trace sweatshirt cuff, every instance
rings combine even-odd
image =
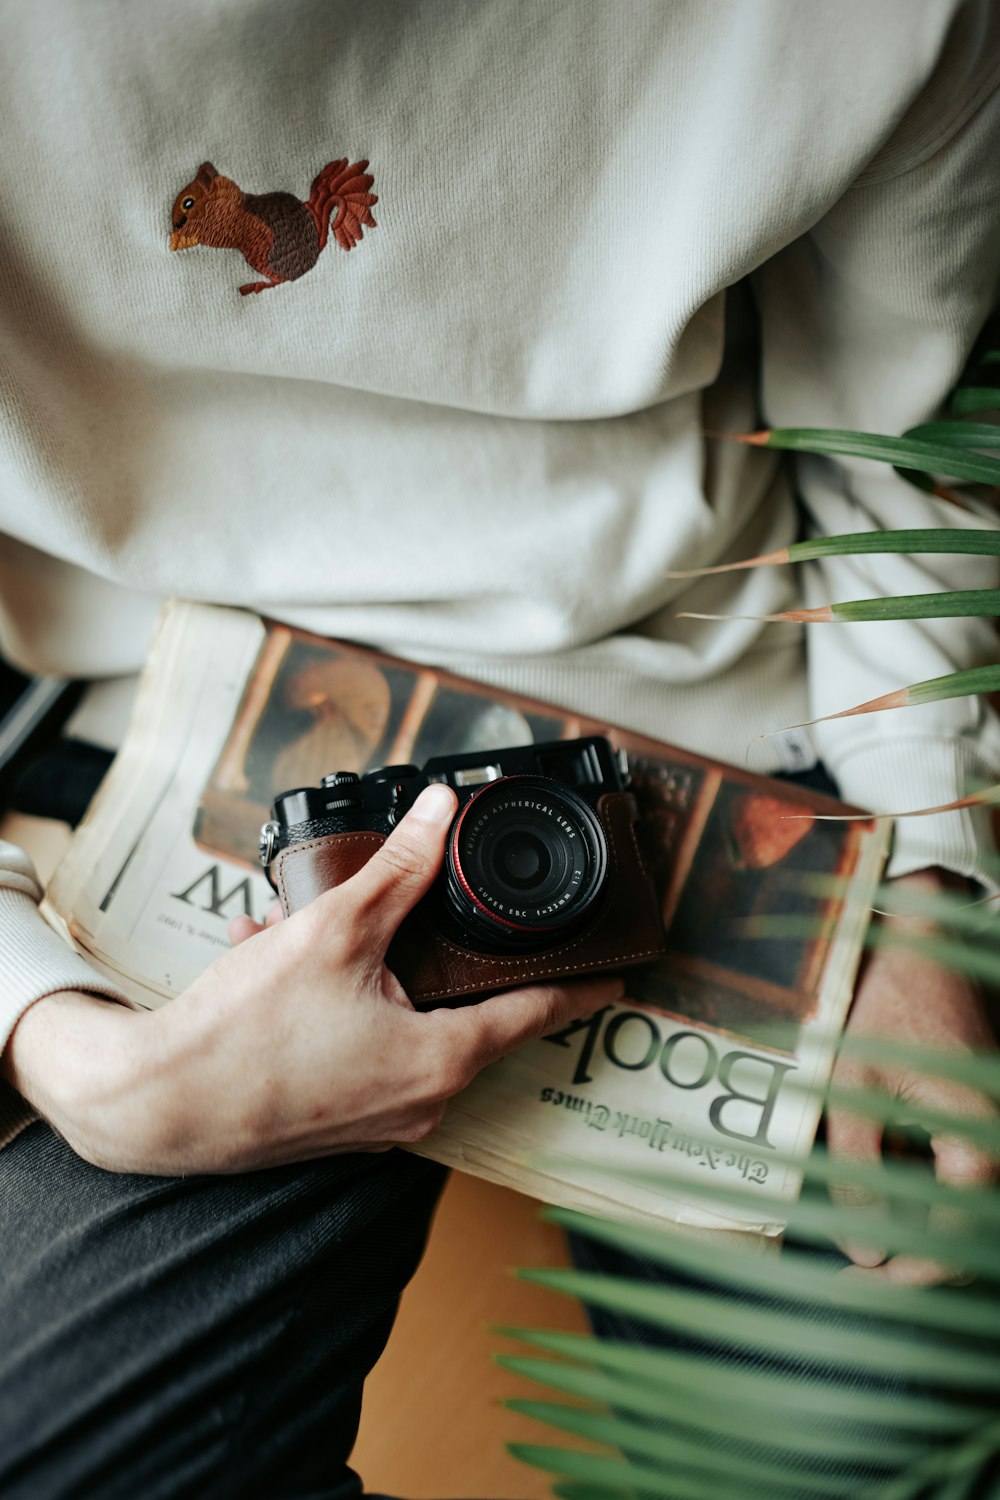
[[[999,772],[982,758],[975,746],[959,738],[889,737],[840,757],[835,764],[827,764],[845,800],[877,813],[898,813],[944,804],[997,782]],[[934,865],[978,881],[991,895],[1000,891],[1000,866],[993,822],[995,806],[986,806],[896,820],[886,878],[894,878]]]
[[[25,890],[10,886],[0,888],[0,1053],[4,1048],[15,1025],[26,1009],[37,1000],[60,990],[81,990],[124,1001],[124,993],[99,974],[64,942],[44,921],[32,896]]]

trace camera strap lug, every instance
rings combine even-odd
[[[276,842],[280,831],[279,823],[270,821],[263,824],[260,832],[258,848],[260,863],[266,870],[270,865],[274,856]]]

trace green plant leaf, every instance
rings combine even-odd
[[[955,1494],[954,1485],[963,1479],[968,1491],[967,1500],[986,1496],[984,1490],[968,1488],[977,1480],[977,1470],[992,1466],[1000,1447],[1000,1424],[988,1420],[978,1429],[945,1450],[930,1453],[917,1460],[900,1477],[878,1486],[865,1486],[859,1500],[944,1500],[950,1491],[953,1500]],[[945,1480],[945,1489],[927,1487],[937,1479]]]
[[[617,1172],[647,1187],[670,1186],[718,1211],[756,1201],[759,1216],[790,1220],[800,1243],[827,1246],[835,1238],[960,1265],[982,1278],[970,1288],[910,1287],[835,1275],[821,1258],[787,1247],[779,1259],[735,1257],[728,1245],[551,1211],[554,1221],[676,1272],[674,1284],[563,1270],[520,1272],[525,1279],[668,1332],[679,1345],[653,1349],[575,1334],[506,1330],[551,1357],[503,1356],[504,1367],[589,1406],[517,1398],[510,1407],[555,1428],[623,1450],[628,1460],[519,1443],[511,1452],[561,1478],[554,1491],[568,1500],[723,1500],[833,1495],[867,1500],[979,1500],[1000,1449],[1000,1427],[993,1413],[1000,1395],[1000,1202],[994,1192],[939,1183],[924,1164],[836,1160],[819,1151],[795,1166],[805,1185],[798,1203],[667,1171],[661,1158],[653,1169]],[[964,499],[942,485],[941,478],[1000,488],[1000,424],[990,421],[922,423],[901,437],[821,429],[788,429],[734,436],[736,440],[786,450],[853,457],[891,464],[909,481],[960,506]],[[1000,556],[1000,529],[983,525],[820,537],[702,574],[834,556],[931,553]],[[810,623],[976,617],[1000,615],[1000,588],[850,601],[758,618]],[[981,914],[966,903],[941,910],[941,934],[881,934],[872,941],[899,943],[953,969],[1000,983],[1000,926],[983,931]],[[875,1089],[830,1088],[830,1104],[883,1124],[915,1121],[936,1135],[956,1136],[1000,1155],[999,1122],[902,1103]],[[1000,1060],[951,1052],[931,1059],[905,1044],[847,1036],[842,1052],[954,1079],[1000,1099]],[[826,717],[839,718],[1000,690],[1000,664],[996,663],[911,684]],[[1000,409],[1000,388],[982,384],[960,388],[951,402],[956,413]],[[866,1434],[878,1445],[877,1461],[900,1470],[894,1477],[847,1478],[844,1465],[870,1457]],[[1000,799],[1000,786],[968,794],[945,807],[986,805]],[[833,1183],[855,1189],[860,1203],[846,1207],[830,1202],[824,1191]],[[861,1199],[887,1199],[896,1221],[861,1205]],[[851,1384],[860,1370],[885,1378],[879,1388]],[[991,349],[972,365],[1000,365],[1000,349]],[[888,816],[921,816],[937,807]]]
[[[887,462],[898,467],[945,475],[951,478],[990,485],[1000,485],[1000,460],[959,451],[949,443],[933,443],[917,438],[900,438],[881,434],[819,428],[785,428],[746,434],[725,434],[731,440],[790,451],[854,457]]]
[[[953,394],[948,408],[956,414],[975,413],[990,410],[1000,409],[1000,387],[976,386],[959,387]]]
[[[569,1210],[552,1208],[544,1215],[563,1227],[639,1257],[723,1281],[737,1278],[742,1290],[804,1302],[812,1306],[876,1314],[887,1320],[966,1334],[973,1338],[1000,1339],[1000,1313],[994,1288],[952,1290],[940,1287],[934,1297],[926,1297],[921,1288],[891,1287],[846,1281],[815,1257],[785,1248],[779,1257],[748,1258],[735,1264],[732,1252],[674,1233],[592,1219]],[[969,1233],[978,1232],[988,1239],[996,1236],[996,1204],[987,1201],[990,1195],[948,1188],[924,1172],[928,1205],[948,1206],[969,1217]],[[900,1179],[880,1177],[875,1163],[865,1173],[853,1171],[857,1163],[836,1162],[827,1157],[822,1174],[809,1180],[845,1184],[877,1195],[894,1196]],[[837,1224],[836,1207],[827,1222]],[[642,1174],[647,1184],[651,1174]]]
[[[576,1481],[567,1482],[554,1484],[552,1493],[559,1500],[624,1500],[636,1500],[637,1492],[630,1484],[626,1489],[605,1484],[599,1485]]]
[[[884,694],[851,707],[761,734],[752,743],[757,743],[789,731],[854,716],[914,706],[961,697],[1000,691],[1000,664],[996,664],[953,672],[936,678],[922,681]]]
[[[816,821],[875,821],[888,818],[896,819],[927,816],[933,814],[1000,802],[1000,784],[966,795],[947,803],[920,809],[914,809],[838,815],[820,814],[787,815],[791,821],[797,816],[808,817]]]
[[[748,1387],[758,1386],[762,1413],[759,1430],[773,1438],[779,1456],[782,1443],[802,1430],[803,1415],[794,1398],[812,1400],[809,1410],[817,1419],[842,1415],[858,1426],[855,1454],[863,1458],[873,1450],[863,1431],[866,1421],[890,1432],[915,1427],[925,1418],[932,1451],[915,1449],[900,1478],[867,1483],[841,1476],[842,1494],[874,1500],[898,1500],[907,1494],[929,1500],[928,1482],[966,1467],[974,1469],[978,1456],[997,1451],[997,1421],[985,1398],[945,1401],[939,1391],[877,1390],[804,1375],[800,1370],[779,1375],[767,1367],[743,1366],[733,1360],[725,1363],[681,1349],[650,1349],[635,1344],[549,1330],[514,1328],[499,1330],[526,1343],[604,1369],[622,1372],[640,1386],[662,1393],[669,1413],[686,1395],[696,1411],[724,1414],[743,1402]],[[718,1482],[681,1475],[677,1464],[671,1464],[669,1496],[674,1500],[689,1494],[727,1500],[735,1493],[767,1495],[767,1488],[747,1487],[741,1452],[734,1453],[723,1432],[713,1444],[721,1452],[729,1448],[732,1468],[719,1471]],[[713,1445],[709,1433],[700,1438],[693,1423],[689,1442],[679,1434],[675,1457],[700,1459]],[[625,1466],[609,1471],[601,1469],[587,1481],[619,1486],[612,1493],[627,1493],[628,1475],[640,1473]],[[805,1319],[799,1327],[803,1346],[812,1352],[818,1329]],[[741,1305],[726,1300],[732,1318],[741,1317]],[[556,1493],[576,1493],[569,1484]],[[537,1361],[536,1365],[553,1365],[553,1361]]]
[[[962,448],[985,449],[989,450],[1000,449],[1000,424],[950,421],[952,422],[928,422],[909,429],[903,436],[909,438],[920,438],[933,443],[942,443]]]
[[[666,577],[675,579],[694,578],[762,567],[809,561],[823,558],[855,555],[922,554],[1000,555],[1000,528],[923,528],[907,530],[879,530],[823,536],[805,540],[747,559],[703,568],[666,572]]]
[[[683,1469],[696,1476],[725,1478],[732,1468],[733,1455],[706,1444],[696,1433],[692,1442],[677,1430],[661,1430],[647,1424],[559,1403],[516,1399],[505,1403],[509,1408],[559,1430],[619,1449],[628,1455],[654,1461],[666,1476]],[[790,1494],[799,1500],[805,1487],[816,1496],[843,1496],[843,1476],[829,1476],[817,1471],[814,1454],[768,1455],[758,1441],[756,1454],[742,1444],[738,1461],[744,1480],[765,1483],[776,1494]],[[664,1429],[673,1426],[670,1413],[660,1413]],[[908,1446],[897,1458],[915,1457],[912,1446]]]
[[[858,1035],[849,1031],[840,1039],[839,1048],[841,1054],[870,1063],[902,1067],[927,1076],[947,1079],[963,1084],[996,1100],[1000,1100],[1000,1055],[994,1052],[970,1053],[955,1051],[941,1052],[893,1039]],[[929,947],[929,953],[933,956],[935,949]]]
[[[959,618],[979,616],[994,617],[1000,613],[1000,589],[978,589],[845,601],[817,607],[792,609],[771,614],[745,616],[720,613],[679,611],[675,617],[710,620],[750,619],[784,623],[855,623],[910,619]]]
[[[1000,923],[996,922],[997,909],[991,897],[971,897],[963,891],[948,889],[923,889],[889,880],[879,886],[873,897],[873,910],[890,914],[907,913],[925,916],[945,929],[968,933],[977,940],[1000,945]],[[850,876],[829,875],[797,869],[774,869],[772,878],[790,890],[802,891],[818,898],[845,899],[853,881]],[[950,1059],[951,1054],[927,1047],[919,1048],[928,1072],[935,1073],[940,1063]],[[984,862],[987,870],[1000,876],[1000,854],[984,852]]]
[[[737,1438],[753,1446],[780,1450],[806,1460],[856,1457],[860,1446],[871,1439],[871,1419],[865,1412],[860,1430],[858,1420],[835,1420],[827,1412],[795,1413],[795,1422],[778,1429],[773,1422],[773,1404],[748,1387],[737,1401],[720,1402],[716,1394],[693,1388],[682,1379],[671,1384],[646,1382],[549,1360],[509,1359],[501,1361],[504,1367],[562,1393],[593,1402],[620,1415],[626,1412],[655,1419],[660,1424],[690,1429],[695,1444],[707,1448],[715,1438]],[[926,1424],[914,1426],[910,1437],[892,1437],[880,1431],[880,1457],[894,1464],[906,1463],[929,1442],[940,1441],[942,1434]],[[520,1400],[508,1400],[505,1405],[526,1415],[539,1415]],[[603,1441],[593,1429],[585,1435]]]
[[[563,1360],[501,1355],[494,1357],[501,1366],[558,1389],[565,1372],[606,1371],[632,1384],[667,1394],[672,1401],[678,1393],[711,1408],[723,1422],[729,1409],[747,1404],[786,1413],[797,1429],[819,1423],[827,1427],[915,1427],[944,1434],[961,1433],[981,1421],[982,1410],[918,1391],[862,1388],[843,1383],[803,1380],[801,1374],[776,1370],[763,1365],[727,1364],[689,1350],[656,1349],[580,1334],[515,1328],[496,1330],[531,1346],[583,1363],[567,1364]]]
[[[830,1251],[839,1240],[881,1249],[885,1254],[935,1260],[959,1272],[997,1280],[1000,1276],[1000,1243],[994,1225],[985,1217],[983,1233],[959,1233],[951,1227],[919,1227],[901,1218],[889,1221],[877,1209],[833,1203],[823,1197],[805,1196],[798,1200],[769,1193],[748,1194],[744,1187],[732,1187],[713,1178],[694,1178],[674,1170],[660,1158],[654,1165],[610,1168],[594,1162],[587,1165],[594,1175],[608,1174],[652,1191],[666,1191],[718,1213],[726,1211],[788,1226],[800,1241]],[[988,1121],[961,1115],[961,1131],[954,1127],[959,1117],[897,1100],[894,1116],[885,1110],[885,1096],[874,1089],[830,1089],[828,1099],[831,1106],[885,1124],[889,1120],[942,1137],[977,1136]],[[882,1315],[913,1323],[934,1314],[934,1304],[922,1301],[922,1292],[894,1286],[880,1293],[888,1298]],[[960,1214],[962,1227],[976,1223],[976,1211],[988,1198],[968,1188],[958,1208],[951,1208],[951,1222]],[[831,1176],[842,1186],[852,1183],[852,1166],[845,1160]],[[790,1267],[786,1295],[814,1294],[814,1286],[800,1287]],[[684,1260],[681,1242],[666,1237],[662,1254]],[[535,1159],[550,1170],[565,1169],[568,1159],[547,1155]],[[696,1258],[691,1269],[711,1263],[712,1249],[706,1246],[701,1260]],[[980,1325],[990,1328],[994,1320],[985,1312]],[[881,1182],[886,1197],[893,1197],[887,1181]],[[713,1267],[719,1276],[727,1275],[723,1265]],[[743,1280],[752,1280],[754,1272],[746,1271]],[[928,1207],[934,1194],[928,1183]],[[986,1151],[996,1148],[996,1126],[992,1145]],[[869,1295],[858,1288],[859,1300]]]
[[[597,1485],[582,1481],[573,1480],[553,1485],[552,1493],[560,1500],[637,1500],[638,1493],[630,1483],[625,1487],[613,1486],[606,1483]],[[657,1500],[663,1500],[661,1495]]]
[[[523,1269],[518,1274],[523,1279],[599,1307],[705,1341],[802,1362],[804,1328],[810,1328],[807,1360],[830,1368],[851,1371],[862,1369],[964,1390],[980,1387],[985,1394],[1000,1391],[1000,1363],[994,1351],[976,1352],[963,1341],[936,1338],[928,1334],[919,1342],[881,1330],[855,1326],[847,1328],[825,1323],[818,1327],[798,1315],[767,1307],[741,1306],[736,1318],[732,1302],[718,1295],[634,1282],[597,1273],[560,1269]]]
[[[516,1458],[525,1463],[552,1473],[585,1480],[591,1484],[608,1484],[615,1485],[642,1500],[664,1500],[662,1485],[652,1486],[656,1476],[647,1473],[645,1477],[624,1461],[578,1452],[573,1449],[517,1443],[507,1444],[507,1450]]]
[[[1000,1316],[994,1287],[985,1282],[973,1290],[939,1288],[934,1298],[925,1297],[922,1288],[846,1282],[830,1266],[816,1263],[816,1257],[785,1248],[780,1258],[764,1257],[734,1265],[733,1253],[668,1232],[659,1237],[636,1226],[611,1225],[606,1231],[600,1221],[576,1220],[568,1210],[551,1210],[553,1220],[593,1238],[695,1275],[710,1275],[722,1282],[738,1277],[741,1289],[819,1308],[876,1314],[883,1320],[992,1340],[1000,1337]],[[859,1206],[849,1210],[820,1198],[804,1199],[786,1206],[786,1216],[799,1237],[828,1247],[838,1232],[862,1242],[892,1239],[895,1228],[879,1211]],[[964,1234],[961,1254],[975,1254],[968,1241],[975,1239],[992,1272],[997,1265],[995,1222],[976,1212],[987,1195],[967,1192],[960,1210]],[[839,1163],[821,1179],[890,1198],[889,1183],[851,1172],[852,1163]],[[627,1177],[648,1186],[664,1178],[652,1169],[636,1168]],[[919,1256],[927,1236],[911,1226],[913,1237],[906,1249]],[[690,1196],[717,1202],[715,1191],[700,1183]],[[954,1237],[943,1236],[947,1248],[936,1245],[938,1253],[954,1253]]]
[[[965,1140],[990,1153],[996,1152],[998,1145],[998,1123],[996,1119],[970,1115],[960,1115],[950,1111],[935,1109],[921,1101],[895,1100],[891,1108],[887,1108],[885,1094],[876,1089],[851,1089],[834,1087],[828,1091],[827,1102],[868,1118],[895,1124],[904,1116],[907,1122],[915,1122],[931,1133]],[[1000,1256],[1000,1243],[994,1248]]]
[[[900,948],[926,957],[934,963],[950,968],[954,972],[992,984],[1000,983],[1000,955],[994,943],[973,944],[941,935],[920,935],[872,926],[866,935],[866,946],[870,948]],[[747,919],[740,926],[740,935],[747,938],[773,939],[778,938],[797,939],[807,938],[815,934],[815,919],[795,914],[777,914],[772,916],[764,915]],[[992,1072],[988,1060],[983,1074]]]
[[[612,1174],[650,1189],[669,1188],[719,1214],[735,1209],[745,1216],[751,1211],[758,1220],[787,1224],[799,1240],[830,1250],[840,1239],[882,1249],[885,1253],[937,1260],[960,1271],[994,1279],[1000,1276],[1000,1244],[994,1228],[977,1235],[932,1227],[922,1228],[900,1219],[889,1221],[871,1207],[849,1206],[815,1196],[804,1196],[796,1200],[773,1194],[749,1194],[746,1189],[706,1177],[691,1177],[670,1169],[662,1157],[654,1166],[615,1167]],[[873,1102],[877,1089],[830,1089],[828,1100],[848,1112],[885,1123],[886,1110],[878,1111]],[[950,1136],[958,1133],[937,1128],[932,1118],[936,1114],[952,1121],[956,1116],[896,1101],[901,1123]],[[962,1222],[975,1217],[977,1197],[970,1189],[962,1202]],[[889,1307],[897,1311],[906,1307],[906,1288],[893,1288]],[[850,1163],[846,1160],[834,1176],[842,1186],[851,1182]],[[963,1116],[963,1133],[968,1135],[984,1122]],[[539,1158],[550,1168],[567,1166],[566,1159],[549,1156]],[[588,1169],[597,1176],[613,1170],[594,1162]],[[921,1299],[915,1297],[907,1312],[917,1318]],[[663,1254],[667,1255],[680,1241],[666,1239]],[[790,1296],[796,1291],[796,1283],[790,1272],[787,1289]],[[677,1247],[677,1259],[685,1253]]]

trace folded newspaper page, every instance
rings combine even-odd
[[[779,1233],[775,1209],[756,1200],[793,1196],[816,1128],[835,1039],[844,1021],[888,838],[884,823],[816,821],[841,805],[799,786],[725,766],[579,715],[229,609],[175,602],[166,606],[125,743],[48,889],[43,911],[50,922],[139,1007],[156,1007],[183,989],[227,947],[227,919],[243,913],[262,921],[274,898],[257,861],[258,834],[276,792],[316,784],[328,772],[426,760],[432,756],[604,732],[630,755],[644,857],[656,881],[669,946],[665,958],[627,975],[626,999],[488,1068],[450,1104],[440,1129],[417,1149],[423,1154],[552,1202],[611,1217]],[[722,1215],[705,1206],[707,1181],[741,1191]],[[792,936],[755,936],[753,918],[784,918]]]

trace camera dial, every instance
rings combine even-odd
[[[345,771],[337,771],[322,778],[321,786],[323,791],[332,794],[324,800],[324,808],[327,813],[331,813],[361,806],[362,796],[360,785],[360,779],[357,773]]]

